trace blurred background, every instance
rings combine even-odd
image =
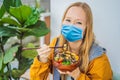
[[[86,0],[36,0],[37,1],[40,3],[40,7],[41,7],[46,11],[42,14],[40,19],[46,21],[47,25],[51,30],[51,32],[46,36],[40,38],[37,42],[36,44],[44,45],[42,44],[46,43],[44,44],[49,44],[49,43],[53,38],[58,36],[60,34],[61,24],[62,17],[65,10],[71,3],[80,1],[85,2],[89,4],[91,8],[93,13],[94,31],[96,38],[96,39],[99,44],[107,49],[107,54],[113,70],[114,76],[114,80],[120,80],[120,56],[119,52],[120,48],[120,14],[120,4],[119,6],[120,0]],[[29,5],[34,6],[36,5],[35,0],[27,0],[22,0],[23,3]],[[29,37],[29,38],[24,41],[27,42],[35,42],[36,40],[37,39],[33,37]],[[25,77],[27,76],[28,80],[29,80],[29,70],[22,76]],[[6,47],[13,43],[10,40],[6,46]],[[0,0],[0,6],[2,2],[2,1],[3,0]]]

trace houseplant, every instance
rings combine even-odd
[[[38,53],[34,50],[23,51],[23,48],[26,46],[23,46],[22,40],[26,37],[31,35],[34,36],[39,37],[45,35],[49,32],[49,30],[46,26],[45,22],[40,20],[39,19],[39,15],[41,14],[42,10],[39,9],[34,7],[31,7],[27,5],[23,5],[21,1],[22,0],[4,0],[2,5],[0,9],[0,80],[12,80],[13,77],[15,80],[19,80],[20,76],[29,68],[33,60],[33,59],[37,54]],[[4,49],[4,46],[9,38],[14,37],[12,36],[17,36],[18,40],[19,38],[19,43],[13,45],[7,50]],[[12,70],[11,65],[12,67],[11,62],[15,59],[19,60],[18,61],[18,68],[13,68]],[[30,44],[26,47],[34,47],[34,45],[32,44]]]

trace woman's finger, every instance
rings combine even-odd
[[[41,52],[40,51],[38,55],[43,55],[50,54],[48,53],[52,50],[49,48],[47,49],[46,49]]]
[[[38,48],[38,52],[41,52],[50,48],[48,46],[45,46],[41,47],[39,50]]]
[[[57,71],[61,74],[67,74],[67,73],[59,70]]]

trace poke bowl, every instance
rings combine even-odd
[[[80,59],[79,61],[79,56],[76,54],[65,49],[63,51],[59,51],[55,52],[55,54],[53,60],[53,66],[60,70],[60,71],[67,72],[65,71],[70,71],[70,72],[74,70],[78,67],[80,62],[79,63]]]

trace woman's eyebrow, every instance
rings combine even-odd
[[[84,22],[84,20],[79,18],[80,19],[76,19],[76,20]]]
[[[78,18],[75,20],[82,20],[84,19]]]
[[[80,18],[78,18],[76,19],[75,20],[85,21],[84,20]],[[72,18],[70,17],[64,17],[70,19]]]
[[[70,19],[72,18],[70,17],[64,17]]]
[[[78,18],[74,20],[77,21],[83,22],[86,21],[80,18]],[[63,19],[72,19],[72,18],[68,16]]]

